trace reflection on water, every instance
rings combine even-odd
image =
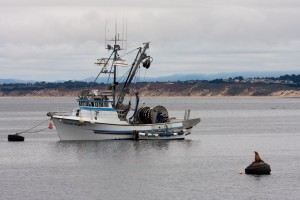
[[[149,151],[163,151],[168,150],[171,143],[175,141],[171,141],[153,140],[139,140],[134,143],[134,148],[136,152]],[[176,142],[178,142],[177,140]],[[181,142],[180,140],[179,142]]]
[[[57,141],[55,144],[55,149],[59,152],[72,152],[84,154],[85,153],[91,153],[93,152],[98,153],[100,152],[104,154],[107,153],[121,153],[123,154],[127,152],[132,152],[132,151],[136,152],[159,151],[168,151],[170,147],[180,145],[180,147],[184,149],[191,148],[195,141],[187,139],[185,140],[137,140],[139,141],[131,140],[118,140],[96,141]]]

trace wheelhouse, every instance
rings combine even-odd
[[[93,91],[89,91],[89,93],[85,94],[84,91],[83,91],[77,100],[78,103],[80,108],[82,109],[99,110],[115,110],[114,107],[114,105],[115,101],[114,101],[110,91],[106,91],[106,93],[100,92],[102,93],[98,93],[98,90],[91,90]]]

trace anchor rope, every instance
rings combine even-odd
[[[48,119],[44,121],[26,130],[18,133],[16,134],[29,133],[29,131],[43,124],[48,121],[50,120]],[[46,128],[44,129],[42,129],[34,132],[30,132],[30,133],[34,133],[42,131],[48,129]]]
[[[25,133],[36,133],[41,132],[49,128],[47,127],[39,130],[28,132]]]

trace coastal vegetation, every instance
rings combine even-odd
[[[300,75],[291,74],[293,75],[285,75],[275,78],[276,77],[252,78],[244,78],[240,76],[227,79],[203,80],[191,80],[171,82],[170,81],[164,82],[141,82],[134,85],[136,89],[140,91],[141,95],[146,96],[300,96]],[[45,82],[0,84],[0,96],[77,96],[82,89],[94,88],[97,89],[106,89],[106,83],[96,83],[80,81],[69,81],[61,82]]]

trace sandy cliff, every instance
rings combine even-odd
[[[279,84],[258,84],[236,83],[223,83],[219,84],[215,83],[199,82],[197,83],[142,83],[135,86],[135,90],[139,90],[141,96],[165,97],[170,96],[181,96],[202,97],[200,96],[209,97],[214,96],[218,97],[227,96],[267,96],[290,97],[300,97],[300,88]],[[77,96],[83,88],[68,89],[61,87],[53,89],[23,90],[19,90],[17,89],[9,91],[0,91],[0,96],[64,96],[69,97]],[[98,87],[99,91],[100,90],[105,88]]]

